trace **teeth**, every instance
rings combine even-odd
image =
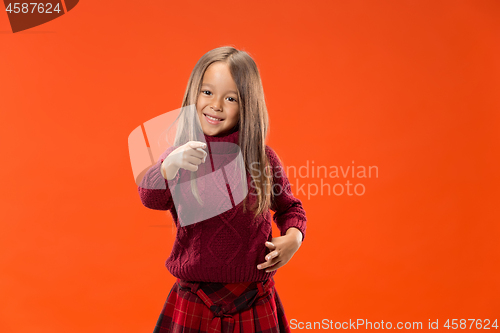
[[[216,121],[220,121],[220,119],[212,117],[208,115],[205,116],[212,120]]]

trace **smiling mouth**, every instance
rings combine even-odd
[[[224,119],[213,117],[206,114],[204,114],[205,117],[213,122],[220,122],[224,120]]]

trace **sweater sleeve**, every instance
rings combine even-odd
[[[266,153],[272,166],[273,178],[273,186],[272,190],[274,195],[274,199],[272,202],[271,208],[274,212],[273,219],[280,231],[281,236],[285,235],[287,230],[291,227],[294,227],[300,230],[302,234],[302,242],[305,238],[306,228],[307,221],[305,211],[300,200],[294,197],[292,193],[290,184],[281,162],[277,154],[270,147],[266,145]]]
[[[161,165],[166,157],[174,150],[174,147],[169,147],[159,158],[157,162],[147,171],[138,187],[138,192],[142,203],[145,207],[156,210],[171,210],[174,205],[170,189],[174,189],[179,180],[181,169],[179,171],[174,179],[170,180],[164,178],[161,173]]]

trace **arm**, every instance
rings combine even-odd
[[[303,238],[303,234],[298,228],[294,227],[287,228],[286,235],[290,235],[296,239],[299,244],[302,243]]]
[[[289,182],[278,156],[274,152],[270,147],[266,146],[266,153],[272,166],[273,178],[275,191],[275,196],[270,209],[275,211],[273,218],[281,233],[281,237],[272,238],[272,242],[266,242],[265,245],[270,251],[265,258],[265,262],[258,265],[257,268],[266,272],[272,272],[285,265],[299,249],[305,236],[306,226],[306,216],[300,200],[294,197],[291,191]]]
[[[274,187],[273,185],[275,195],[271,207],[274,212],[273,219],[279,229],[282,237],[284,235],[295,234],[300,231],[300,243],[305,239],[306,227],[307,221],[305,211],[300,200],[294,197],[292,193],[290,184],[280,160],[276,153],[270,147],[266,146],[266,152],[272,167]]]
[[[180,177],[180,172],[166,166],[162,169],[163,160],[173,151],[175,147],[170,147],[163,153],[155,164],[147,171],[138,187],[138,192],[143,205],[148,208],[158,210],[171,210],[174,205],[170,189],[173,189],[178,182]],[[166,180],[164,176],[169,177],[167,178],[174,177],[170,180]]]

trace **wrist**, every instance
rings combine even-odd
[[[161,169],[161,173],[164,179],[170,180],[174,179],[179,169],[174,165],[167,159],[166,159],[162,162]]]
[[[297,239],[297,242],[300,244],[302,241],[303,236],[301,231],[297,228],[295,227],[291,227],[287,229],[286,234],[286,235]]]

